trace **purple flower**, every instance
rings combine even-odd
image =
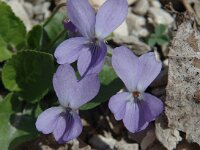
[[[137,132],[146,128],[149,122],[154,120],[163,110],[163,104],[161,100],[152,95],[144,92],[146,89],[157,76],[160,72],[162,67],[161,63],[156,60],[154,53],[150,52],[143,55],[138,58],[128,49],[124,47],[119,47],[114,49],[112,59],[112,65],[115,71],[120,78],[124,83],[127,89],[127,92],[122,92],[112,96],[109,102],[109,107],[111,111],[114,115],[116,120],[122,120],[126,128],[132,133]]]
[[[83,76],[86,74],[99,73],[103,65],[107,49],[104,39],[106,37],[118,27],[125,19],[127,15],[128,11],[128,7],[127,0],[107,0],[100,8],[96,14],[94,10],[87,0],[67,0],[67,14],[70,20],[76,27],[82,36],[83,37],[77,37],[66,40],[59,45],[55,51],[55,56],[59,64],[71,63],[78,60],[77,64],[79,73]]]
[[[53,85],[61,106],[53,107],[50,108],[46,110],[42,113],[40,114],[36,122],[36,128],[40,131],[45,134],[48,134],[53,133],[53,134],[55,138],[59,143],[63,143],[73,139],[79,136],[82,131],[82,126],[80,118],[78,114],[77,115],[77,110],[79,107],[95,97],[99,91],[100,85],[97,74],[93,74],[85,76],[82,80],[78,81],[76,77],[75,73],[73,69],[70,65],[66,64],[62,65],[60,65],[55,74],[53,78]]]

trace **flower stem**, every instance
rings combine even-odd
[[[58,41],[60,37],[63,36],[64,33],[66,33],[66,30],[65,29],[61,31],[56,37],[49,45],[49,48],[50,50],[57,41],[57,39]]]
[[[44,22],[43,27],[44,27],[49,23],[59,10],[61,8],[67,5],[65,4],[67,3],[62,3],[58,5],[54,10],[49,18]]]

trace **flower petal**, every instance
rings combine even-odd
[[[71,97],[69,97],[70,101],[70,107],[74,109],[76,109],[80,107],[82,105],[88,102],[94,98],[97,95],[100,88],[100,83],[98,78],[98,74],[91,74],[86,76],[79,81],[74,89],[71,94]]]
[[[96,45],[91,46],[89,50],[88,49],[82,52],[81,53],[79,58],[78,59],[78,69],[81,76],[84,76],[88,74],[98,74],[101,70],[103,66],[107,50],[106,44],[104,42],[100,42],[99,46],[94,46]]]
[[[72,67],[68,64],[63,64],[65,65],[60,65],[57,70],[55,74],[54,73],[53,82],[54,89],[61,105],[65,107],[68,107],[69,103],[69,98],[71,94],[72,93],[75,86],[76,86],[77,80],[75,73]]]
[[[130,101],[126,104],[126,109],[125,114],[123,120],[125,126],[130,132],[134,133],[140,131],[145,128],[146,128],[148,124],[143,118],[144,117],[139,107],[138,103],[137,103]]]
[[[71,112],[67,114],[66,119],[67,125],[66,125],[67,127],[64,135],[63,136],[63,141],[66,141],[67,142],[73,139],[78,137],[81,134],[83,126],[82,125],[79,115],[75,112]]]
[[[92,54],[89,48],[83,48],[81,51],[81,52],[78,58],[77,64],[78,70],[80,75],[83,76],[83,73],[84,75],[86,71],[90,64],[92,58]]]
[[[53,132],[54,128],[55,129],[57,122],[58,119],[60,114],[64,111],[62,107],[52,107],[48,109],[41,113],[38,117],[36,122],[36,126],[37,130],[42,132],[44,134],[48,134],[52,132]]]
[[[124,83],[129,91],[132,92],[135,90],[136,90],[137,83],[139,78],[138,72],[139,64],[139,60],[130,50],[123,46],[122,46],[113,50],[112,61],[112,65],[115,71],[120,78]]]
[[[163,102],[161,100],[154,96],[150,94],[146,93],[143,94],[144,100],[142,103],[142,106],[145,111],[145,116],[146,120],[150,122],[151,121],[155,120],[155,119],[163,110]]]
[[[68,0],[67,3],[67,14],[69,18],[72,22],[77,28],[82,35],[88,38],[94,37],[95,19],[95,12],[91,5],[89,4],[88,0]]]
[[[73,33],[78,31],[77,30],[77,29],[74,25],[69,19],[65,19],[64,22],[64,28],[69,31]]]
[[[63,142],[62,138],[65,132],[66,128],[66,119],[64,115],[60,115],[58,119],[57,118],[57,123],[55,128],[53,132],[53,133],[55,140],[59,142],[59,143],[63,143]]]
[[[78,57],[80,53],[80,51],[84,46],[85,43],[87,43],[87,39],[82,37],[74,37],[76,38],[71,38],[67,40],[66,40],[59,45],[56,49],[54,55],[56,58],[58,63],[60,64],[71,63],[77,60]]]
[[[127,0],[106,0],[106,1],[100,8],[97,14],[96,19],[95,29],[96,35],[98,38],[103,39],[109,35],[112,32],[119,26],[121,25],[124,20],[125,20],[128,13],[128,5]]]
[[[158,75],[160,72],[162,67],[162,63],[157,61],[154,53],[152,52],[148,52],[150,53],[143,54],[143,55],[139,57],[140,63],[141,64],[140,67],[140,77],[138,83],[137,88],[139,91],[143,91],[143,93],[146,89],[153,81]]]
[[[129,99],[130,95],[130,93],[126,92],[121,92],[123,93],[118,93],[110,98],[108,106],[109,106],[109,108],[114,115],[116,120],[120,120],[123,119],[125,113],[126,107],[127,99]]]

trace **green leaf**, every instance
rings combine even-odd
[[[156,45],[157,41],[157,38],[155,37],[150,37],[148,40],[148,45],[152,47]]]
[[[7,48],[7,45],[5,41],[0,37],[0,62],[4,61],[10,58],[11,58],[12,54]]]
[[[66,17],[66,12],[58,11],[55,15],[50,21],[49,23],[48,21],[48,25],[47,23],[44,28],[49,37],[51,41],[49,44],[48,48],[49,50],[48,52],[52,54],[57,46],[67,38],[67,33],[65,29],[64,28],[63,21]]]
[[[1,117],[0,126],[0,134],[1,132],[0,140],[1,150],[8,150],[13,149],[17,146],[22,143],[33,139],[36,138],[37,134],[37,132],[35,128],[35,118],[27,114],[18,113],[17,115],[15,111],[14,110],[15,106],[16,106],[20,105],[20,101],[18,101],[17,97],[15,94],[11,93],[7,95],[4,100],[0,102],[0,119]]]
[[[35,101],[33,102],[40,100],[48,91],[51,87],[52,78],[54,71],[54,63],[52,55],[45,53],[37,51],[25,50],[27,51],[23,51],[19,52],[15,55],[9,60],[7,61],[3,67],[2,74],[2,80],[4,85],[8,90],[18,92],[23,99],[29,101]]]
[[[32,28],[32,29],[28,34],[27,39],[28,45],[30,49],[34,49],[40,51],[49,51],[45,49],[49,48],[48,47],[50,40],[47,33],[41,25],[37,25]]]
[[[10,7],[4,2],[0,1],[0,36],[1,37],[5,40],[4,41],[14,49],[18,49],[24,45],[25,43],[26,34],[26,30],[24,25],[21,20],[17,17],[15,15],[12,11]]]
[[[155,33],[157,36],[161,36],[161,35],[165,34],[165,32],[167,28],[167,26],[162,24],[160,24],[156,26],[155,29]]]
[[[102,103],[110,99],[110,97],[116,94],[119,90],[123,88],[123,86],[124,86],[122,82],[117,76],[109,63],[105,64],[102,70],[99,75],[99,76],[101,83],[101,87],[99,92],[97,96],[90,102],[89,102],[81,107],[80,109],[82,110],[86,110],[91,109],[96,107]]]
[[[168,42],[169,41],[164,38],[158,38],[156,42],[160,45],[162,45]]]

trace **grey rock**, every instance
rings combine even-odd
[[[170,48],[169,57],[169,70],[167,92],[166,105],[165,110],[168,120],[168,125],[172,128],[186,133],[186,139],[190,142],[195,142],[200,145],[200,103],[200,73],[199,75],[200,69],[200,32],[192,27],[193,21],[184,21],[178,28],[176,35],[173,40]]]
[[[25,10],[22,4],[23,4],[23,0],[21,5],[20,1],[17,0],[13,1],[15,0],[7,2],[8,4],[11,8],[17,17],[18,17],[22,20],[25,25],[27,30],[30,30],[32,27],[33,26],[30,19]]]
[[[116,43],[120,44],[124,44],[129,48],[133,50],[137,55],[141,55],[149,51],[150,51],[150,47],[146,44],[138,39],[137,37],[133,36],[114,36],[113,39]]]
[[[137,14],[141,15],[145,15],[147,12],[149,8],[149,4],[148,0],[141,0],[137,1],[137,2],[133,8],[133,10],[132,8],[133,12],[135,12]]]
[[[161,8],[161,3],[157,0],[149,0],[150,6],[152,7]]]
[[[132,13],[130,12],[132,11],[129,11],[126,22],[127,22],[128,28],[128,30],[130,34],[135,36],[138,37],[146,37],[149,33],[145,26],[146,24],[146,19],[142,16],[136,15]]]
[[[167,25],[169,26],[173,23],[174,19],[171,15],[162,9],[154,7],[150,7],[148,11],[149,18],[150,19],[148,20],[154,24],[162,24]]]
[[[113,149],[116,143],[116,140],[110,137],[109,139],[109,137],[105,137],[101,135],[93,135],[89,140],[89,144],[93,147],[97,149],[101,149],[104,150],[102,149],[106,150]]]
[[[135,143],[127,143],[126,141],[122,140],[118,142],[117,142],[114,148],[117,150],[139,150],[139,144]]]
[[[169,150],[172,150],[176,148],[178,143],[182,140],[182,136],[181,138],[179,131],[175,129],[171,128],[168,128],[167,123],[167,119],[163,114],[156,122],[156,136],[159,141]]]
[[[128,31],[128,27],[126,21],[125,21],[113,32],[114,36],[128,36],[129,35]]]

